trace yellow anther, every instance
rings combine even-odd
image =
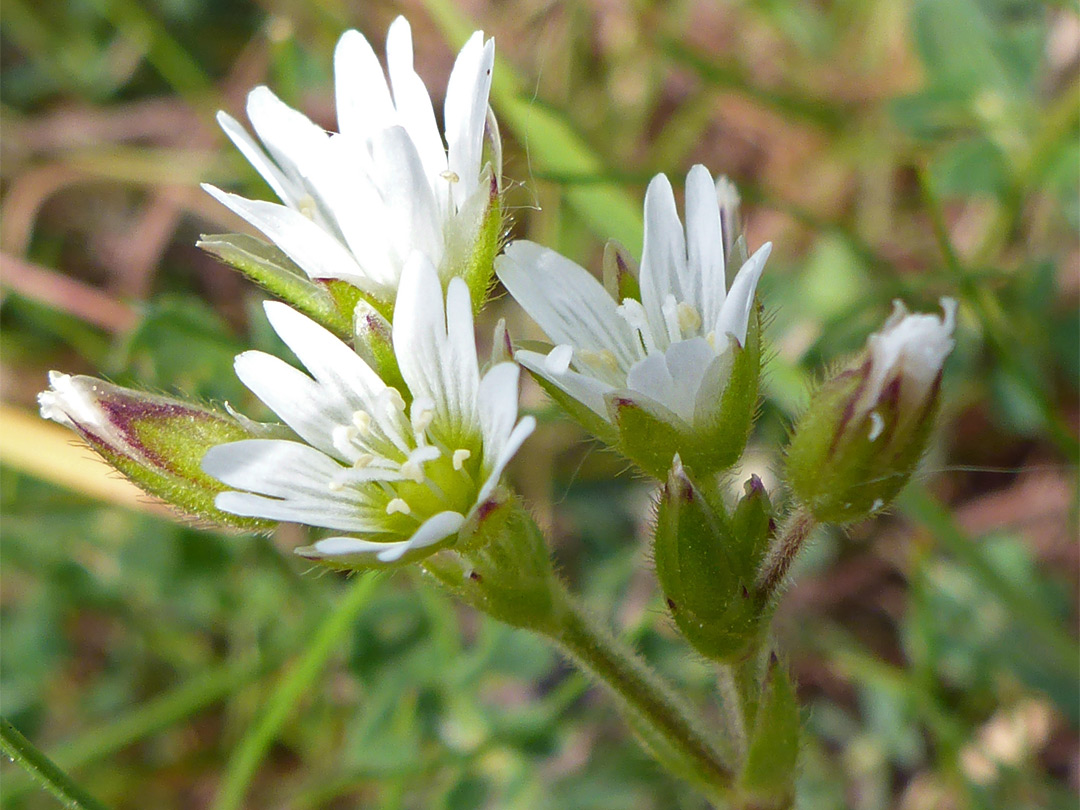
[[[308,219],[314,219],[317,209],[317,205],[314,199],[310,194],[306,194],[297,201],[297,206],[300,213]]]
[[[425,476],[421,463],[415,460],[408,460],[401,465],[400,470],[405,477],[417,483],[423,483]]]
[[[411,514],[411,509],[407,502],[400,498],[393,498],[387,505],[385,510],[387,515],[392,515],[396,513],[407,515]]]
[[[353,467],[357,469],[365,468],[373,462],[375,458],[373,454],[363,453],[353,463]]]
[[[371,416],[367,412],[358,410],[354,412],[352,418],[353,424],[362,436],[370,430]]]
[[[386,389],[386,396],[388,401],[395,410],[400,411],[404,411],[406,406],[403,397],[397,389],[391,387]]]
[[[583,362],[596,366],[601,366],[613,372],[618,372],[618,363],[615,355],[611,350],[603,349],[598,351],[586,350],[579,350],[578,355]]]
[[[459,471],[463,469],[464,462],[471,457],[471,451],[467,449],[462,448],[454,451],[452,455],[452,465],[454,470]]]
[[[680,328],[684,334],[695,332],[700,328],[702,321],[701,317],[695,308],[691,304],[685,302],[679,302],[676,309],[678,322]]]
[[[460,181],[459,175],[455,172],[448,170],[442,172],[440,176],[444,179],[451,183],[456,183]]]

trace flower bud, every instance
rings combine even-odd
[[[53,371],[49,374],[50,388],[38,395],[41,415],[72,429],[107,462],[145,491],[174,505],[185,513],[211,522],[250,529],[271,527],[268,522],[242,518],[222,512],[214,507],[214,497],[227,487],[203,472],[199,463],[209,448],[219,444],[254,437],[256,423],[243,423],[235,418],[200,405],[119,387],[95,378],[68,375]]]
[[[850,523],[880,511],[893,500],[910,477],[926,447],[936,412],[942,365],[953,347],[956,301],[942,298],[943,318],[924,314],[910,315],[899,301],[881,331],[871,336],[858,363],[824,383],[797,424],[787,455],[788,481],[795,494],[819,522]]]
[[[676,624],[682,633],[701,654],[716,660],[736,660],[758,636],[765,606],[754,587],[757,570],[770,536],[771,504],[759,480],[753,477],[746,487],[746,494],[729,518],[719,504],[710,502],[688,477],[677,457],[658,503],[654,551],[657,576]]]

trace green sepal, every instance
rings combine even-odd
[[[800,716],[794,688],[786,670],[774,656],[770,661],[762,687],[762,691],[749,740],[748,750],[740,781],[741,794],[752,798],[747,805],[764,810],[790,808],[792,803],[799,750]]]
[[[730,375],[721,395],[719,407],[702,412],[700,402],[693,436],[679,452],[685,464],[700,474],[725,470],[736,464],[742,455],[757,413],[761,367],[761,306],[756,299],[750,316],[744,343],[741,347],[735,341],[731,342],[732,359]]]
[[[352,330],[351,307],[343,308],[327,286],[310,280],[297,265],[276,247],[255,237],[242,234],[202,235],[196,245],[243,273],[275,296],[290,304],[342,338],[350,339]]]
[[[758,519],[762,508],[761,496],[754,492],[748,505],[738,508],[731,520],[699,490],[676,459],[658,503],[654,543],[654,558],[657,576],[677,627],[698,652],[715,661],[737,661],[759,638],[766,607],[754,590],[755,566],[741,545],[754,549],[766,542],[756,536],[751,542],[734,536],[733,526],[738,525],[754,531],[768,533],[768,518],[763,523]]]
[[[737,566],[744,582],[753,582],[775,531],[771,501],[760,478],[752,474],[744,485],[744,494],[733,511],[730,519],[731,555]]]
[[[640,301],[639,269],[632,256],[623,245],[615,240],[609,240],[605,245],[602,266],[602,278],[605,289],[618,304],[628,298]]]
[[[362,303],[366,303],[383,316],[387,320],[391,322],[395,303],[367,293],[349,282],[339,279],[325,279],[320,282],[325,287],[332,297],[338,309],[352,320],[356,307]]]
[[[866,389],[872,366],[868,358],[859,367],[843,371],[822,385],[797,423],[786,454],[787,479],[794,493],[818,521],[839,524],[851,523],[882,511],[892,502],[911,476],[923,454],[931,433],[937,408],[940,375],[925,400],[914,407],[904,407],[902,377],[895,376],[884,384],[875,402],[867,401]]]
[[[504,231],[504,217],[497,180],[489,163],[481,175],[478,188],[457,213],[458,226],[451,230],[444,260],[445,273],[444,280],[460,275],[466,281],[475,314],[480,311],[488,299],[494,285],[494,259],[501,248]]]
[[[541,632],[552,632],[556,618],[556,607],[553,601],[554,574],[544,537],[531,516],[517,497],[500,488],[487,502],[481,504],[460,533],[458,544],[424,559],[424,569],[463,601],[490,616],[516,627],[532,629]]]
[[[354,347],[357,353],[378,375],[386,384],[396,388],[407,402],[411,400],[411,395],[401,373],[392,341],[392,327],[390,321],[375,307],[368,301],[362,299],[356,303],[354,311]]]
[[[566,393],[556,384],[539,374],[532,373],[532,377],[541,388],[556,404],[560,409],[589,433],[608,445],[615,445],[618,441],[619,436],[617,428],[594,411]],[[521,346],[529,345],[523,342]]]
[[[684,466],[702,477],[725,470],[737,463],[743,452],[757,411],[761,351],[760,344],[761,322],[760,306],[756,305],[749,321],[744,347],[730,338],[729,353],[730,363],[725,367],[718,364],[714,371],[719,378],[704,381],[701,387],[711,386],[721,390],[719,403],[699,402],[693,426],[659,404],[644,400],[627,391],[616,391],[607,396],[610,417],[619,430],[617,449],[647,473],[661,480],[665,478],[675,455],[679,456]]]
[[[689,444],[688,428],[679,417],[658,403],[650,402],[647,408],[644,403],[630,396],[628,392],[612,392],[605,397],[610,415],[618,430],[616,449],[647,473],[662,480],[670,468],[674,457]]]

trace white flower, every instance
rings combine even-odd
[[[247,440],[213,447],[203,459],[203,470],[235,489],[218,495],[216,508],[237,515],[301,523],[347,533],[321,540],[300,553],[313,558],[353,563],[370,557],[389,563],[453,537],[473,512],[491,496],[507,463],[536,425],[532,416],[517,420],[518,367],[508,361],[494,365],[481,377],[478,367],[470,295],[463,279],[451,279],[445,301],[435,269],[425,257],[415,252],[403,271],[393,326],[393,344],[407,391],[389,387],[351,348],[305,316],[279,302],[264,305],[272,327],[306,367],[311,376],[270,355],[253,350],[236,357],[238,377],[297,434],[298,440]]]
[[[877,402],[888,380],[900,378],[902,406],[919,405],[926,399],[955,343],[952,336],[955,326],[957,303],[954,299],[945,297],[940,302],[944,317],[928,314],[909,314],[902,301],[894,300],[894,309],[880,331],[870,336],[868,340],[870,370],[864,395],[867,401]]]
[[[713,419],[732,367],[732,341],[743,346],[758,280],[772,246],[766,243],[741,268],[727,290],[725,245],[717,187],[705,166],[691,168],[686,181],[686,230],[680,222],[671,185],[663,174],[653,177],[645,195],[645,232],[640,274],[640,301],[629,297],[618,303],[590,273],[557,253],[525,240],[511,243],[496,263],[496,274],[510,293],[556,345],[547,355],[522,349],[514,358],[608,421],[613,421],[608,402],[616,394],[654,412],[673,414],[691,427]],[[722,180],[721,191],[730,196],[729,186]]]
[[[347,31],[338,42],[334,58],[339,133],[330,134],[278,99],[267,87],[257,87],[248,95],[247,114],[268,155],[234,118],[221,111],[217,118],[225,132],[268,183],[284,204],[247,199],[204,184],[209,193],[263,233],[313,279],[341,279],[382,300],[393,302],[404,263],[418,249],[438,268],[444,281],[465,269],[495,193],[495,174],[481,165],[495,44],[476,31],[458,55],[448,81],[444,104],[445,144],[426,87],[414,69],[410,24],[401,16],[389,27],[386,46],[389,83],[369,42],[356,30]]]

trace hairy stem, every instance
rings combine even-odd
[[[771,601],[776,597],[778,591],[785,581],[789,570],[817,523],[808,510],[800,506],[788,516],[761,567],[757,585],[759,591]]]
[[[556,600],[559,616],[554,628],[548,635],[570,659],[598,681],[614,695],[654,752],[669,767],[676,763],[683,776],[692,776],[714,796],[722,796],[733,783],[734,773],[695,718],[694,711],[632,651],[626,648],[607,631],[587,616],[579,604],[559,584]]]

